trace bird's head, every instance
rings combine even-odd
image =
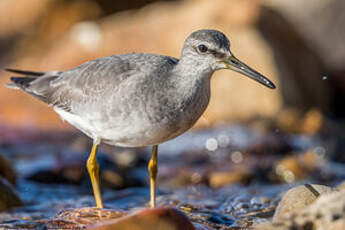
[[[186,40],[183,48],[182,53],[181,59],[185,59],[184,61],[188,60],[189,64],[199,66],[195,68],[201,69],[204,68],[209,70],[214,71],[222,69],[229,69],[240,73],[274,90],[275,85],[267,78],[250,67],[239,60],[234,56],[230,50],[230,44],[229,40],[222,32],[215,30],[199,30],[192,33]]]

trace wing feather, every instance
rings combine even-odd
[[[172,66],[176,64],[178,60],[174,58],[164,56],[147,54],[127,54],[125,55],[117,55],[96,59],[85,63],[71,70],[56,72],[37,72],[12,69],[7,69],[8,71],[27,75],[25,78],[11,79],[14,83],[12,88],[18,87],[48,104],[50,106],[57,107],[71,113],[78,112],[77,107],[83,104],[94,102],[96,100],[102,100],[111,92],[115,91],[123,81],[132,76],[145,75],[150,75],[157,67],[161,67],[164,62]],[[15,82],[23,82],[23,84],[18,84]]]

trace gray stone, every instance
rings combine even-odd
[[[283,217],[284,217],[290,213],[304,208],[313,203],[320,195],[332,193],[336,190],[328,186],[313,184],[307,184],[305,185],[297,186],[287,191],[283,196],[276,210],[273,219],[274,223]]]
[[[342,191],[324,194],[316,201],[312,204],[306,208],[300,211],[294,221],[297,226],[304,226],[308,224],[314,227],[311,229],[322,230],[341,230],[345,229],[345,190]]]
[[[316,185],[311,186],[316,190],[312,194],[317,193],[315,192],[321,193],[321,196],[313,201],[312,204],[308,205],[303,208],[303,203],[297,199],[290,199],[291,202],[295,202],[297,204],[289,203],[290,211],[285,215],[279,216],[279,220],[276,216],[274,221],[270,223],[259,224],[253,227],[259,230],[309,230],[341,230],[345,229],[345,190],[337,191],[336,190],[326,186]],[[299,196],[296,194],[304,194],[305,199],[311,201],[313,196],[301,186],[292,189],[282,198],[286,200],[288,196],[294,197]]]

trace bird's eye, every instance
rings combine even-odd
[[[202,53],[206,53],[208,50],[207,46],[202,44],[198,46],[198,50]]]

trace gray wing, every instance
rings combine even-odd
[[[112,92],[116,91],[118,87],[130,77],[139,76],[149,76],[158,69],[162,73],[162,66],[167,70],[177,64],[177,59],[165,56],[146,54],[128,54],[126,55],[119,55],[96,59],[85,63],[72,70],[57,72],[37,73],[37,75],[32,75],[37,72],[22,71],[22,73],[31,73],[26,77],[13,77],[10,79],[14,82],[14,86],[20,88],[51,106],[55,106],[72,113],[77,112],[79,105],[100,101]],[[17,70],[9,70],[12,72],[21,73]]]

